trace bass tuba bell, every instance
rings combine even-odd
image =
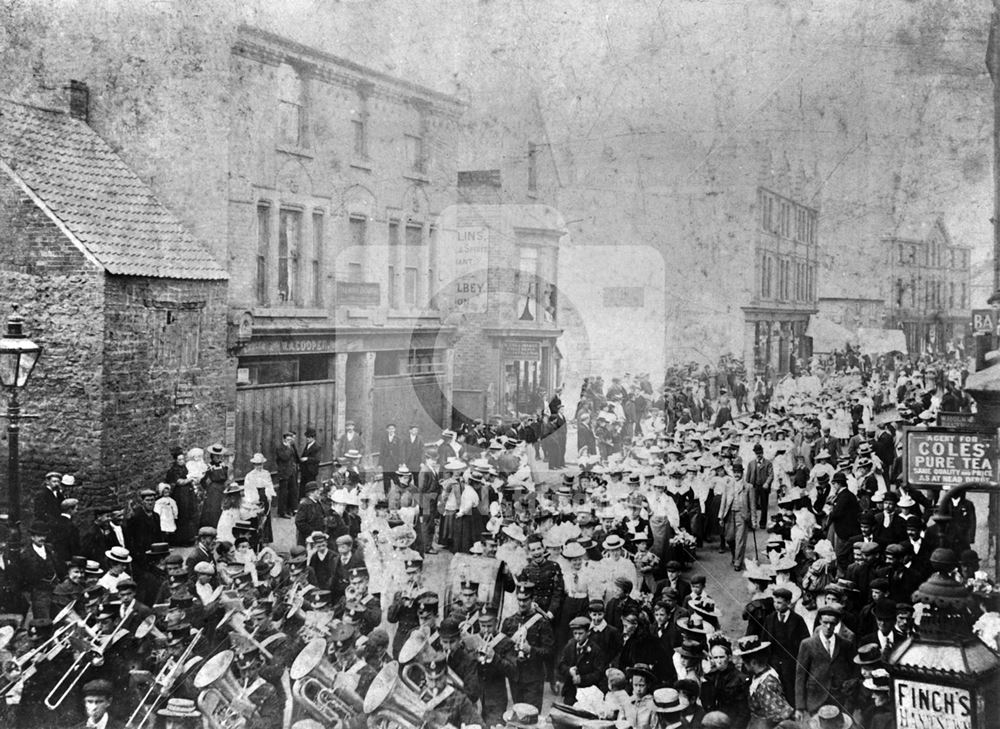
[[[396,727],[403,729],[416,726],[423,726],[428,708],[415,691],[400,679],[400,665],[393,661],[386,664],[374,679],[365,696],[363,710],[369,718],[369,726]]]
[[[292,695],[296,701],[301,703],[310,716],[329,728],[342,729],[353,720],[361,715],[364,701],[353,690],[344,684],[344,680],[326,657],[326,641],[322,638],[316,638],[307,643],[292,663],[289,673],[293,682]]]
[[[241,688],[231,668],[235,655],[232,650],[224,650],[206,661],[196,674],[193,683],[200,692],[197,701],[198,706],[211,729],[243,729],[247,724],[250,717],[242,715],[238,709],[244,703],[235,701],[241,697]]]

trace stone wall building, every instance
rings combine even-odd
[[[224,429],[227,410],[234,394],[235,363],[227,351],[225,322],[227,275],[202,243],[193,238],[106,142],[88,126],[86,90],[74,84],[70,109],[48,109],[6,101],[0,103],[0,285],[5,293],[4,307],[17,302],[26,320],[26,333],[44,349],[22,398],[24,412],[32,416],[22,426],[22,493],[27,503],[50,469],[75,475],[84,505],[111,504],[119,492],[156,483],[169,465],[168,447],[180,443],[209,444]]]
[[[945,353],[950,346],[963,346],[971,315],[971,248],[953,242],[942,219],[938,216],[919,226],[900,227],[893,233],[882,238],[887,295],[888,327],[904,330],[910,354]]]

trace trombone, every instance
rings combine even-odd
[[[182,654],[176,659],[168,658],[163,666],[154,679],[150,687],[125,724],[126,728],[140,727],[144,726],[164,696],[168,694],[179,677],[189,669],[188,664],[191,659],[194,648],[204,634],[204,628],[200,628],[195,633]],[[139,719],[136,721],[147,701],[151,702]]]
[[[82,679],[90,665],[100,665],[103,661],[107,648],[129,631],[124,630],[124,625],[132,616],[134,609],[135,601],[133,601],[113,631],[102,635],[88,628],[88,634],[80,653],[72,664],[51,689],[45,700],[46,707],[53,711],[59,707]]]

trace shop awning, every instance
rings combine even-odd
[[[824,317],[812,315],[804,335],[812,339],[814,353],[826,353],[844,349],[846,344],[855,344],[858,337],[848,329]]]
[[[908,355],[908,351],[904,331],[896,329],[882,329],[858,328],[858,343],[862,354],[876,355],[891,352],[898,352]]]

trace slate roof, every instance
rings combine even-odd
[[[196,280],[225,280],[229,275],[216,261],[206,246],[193,237],[114,150],[88,125],[64,112],[39,108],[0,98],[0,158],[41,200],[50,211],[110,274]]]

